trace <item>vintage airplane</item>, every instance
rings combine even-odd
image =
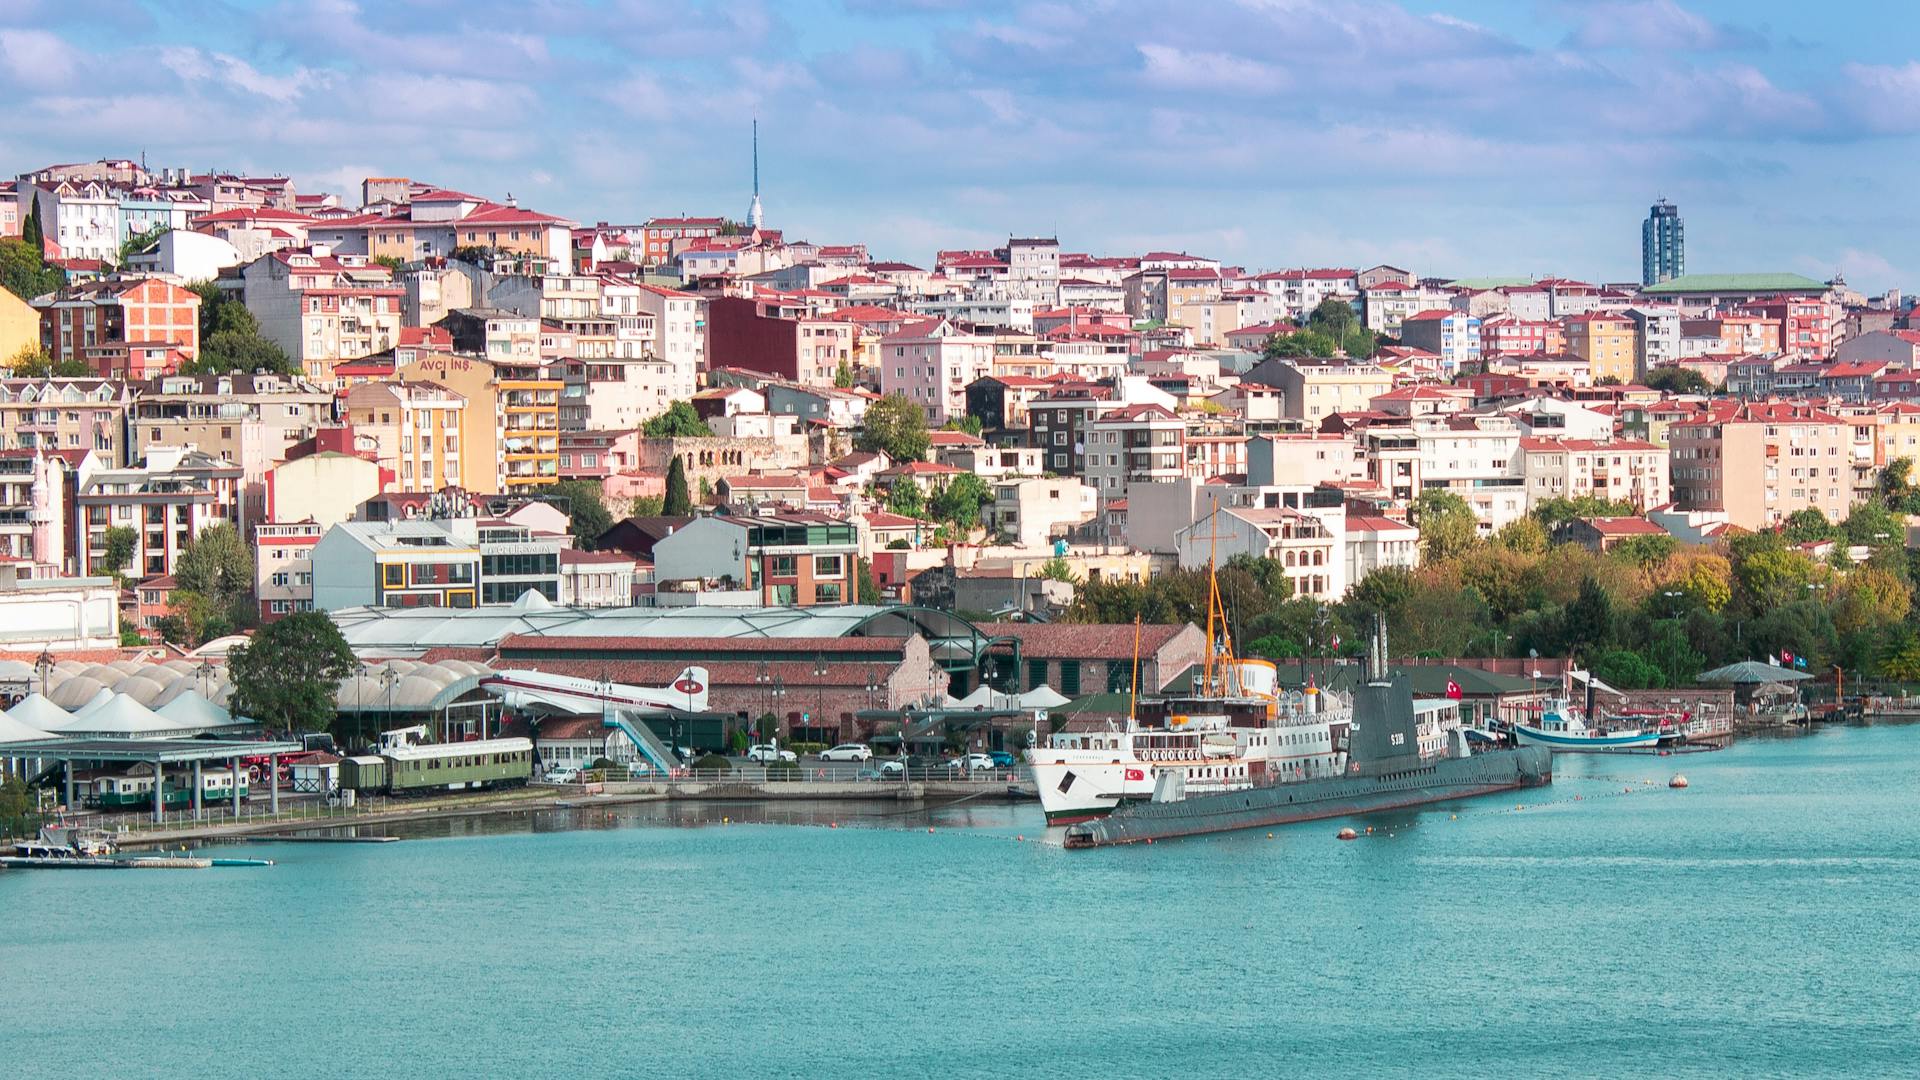
[[[665,688],[650,688],[522,670],[500,671],[481,679],[479,686],[500,698],[506,707],[515,711],[536,710],[573,715],[589,715],[622,710],[646,713],[670,710],[701,712],[708,706],[708,671],[703,667],[687,667]]]

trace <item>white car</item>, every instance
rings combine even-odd
[[[960,769],[968,772],[979,771],[992,771],[997,768],[991,756],[985,753],[970,753],[954,759],[951,764]]]
[[[777,762],[793,763],[798,761],[797,755],[792,751],[780,749],[771,744],[758,744],[750,747],[746,755],[747,761],[758,764],[767,764]]]
[[[573,784],[579,782],[579,769],[571,767],[557,767],[545,773],[545,782],[553,784]]]
[[[865,744],[854,743],[837,745],[820,753],[820,761],[839,761],[862,762],[871,760],[874,756],[870,747]]]

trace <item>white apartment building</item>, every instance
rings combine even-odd
[[[1098,510],[1099,496],[1095,489],[1074,479],[1031,477],[1004,481],[994,486],[994,502],[988,507],[986,522],[989,533],[1010,537],[1016,546],[1027,548],[1040,547],[1093,518]]]
[[[1331,602],[1342,598],[1347,587],[1344,523],[1339,515],[1323,516],[1289,508],[1219,507],[1175,534],[1179,563],[1185,569],[1205,568],[1210,561],[1224,562],[1237,555],[1274,559],[1292,582],[1295,595]]]
[[[390,270],[357,255],[334,255],[321,244],[311,248],[276,251],[248,264],[241,272],[246,307],[258,318],[262,335],[277,344],[297,361],[308,378],[322,385],[334,384],[333,367],[341,361],[356,359],[393,348],[398,341],[406,291],[392,282]]]
[[[994,338],[963,331],[950,320],[943,318],[911,324],[881,339],[879,350],[880,388],[883,394],[901,393],[926,411],[929,422],[937,426],[966,414],[965,386],[992,373]]]
[[[1349,587],[1363,580],[1374,571],[1385,568],[1416,569],[1420,561],[1419,530],[1402,520],[1370,515],[1350,515],[1345,518],[1345,569]]]
[[[692,376],[706,367],[706,337],[705,300],[697,295],[645,284],[637,285],[639,309],[653,317],[654,336],[653,353],[659,359]]]
[[[562,365],[564,383],[559,400],[560,430],[629,430],[662,413],[676,400],[689,400],[695,392],[696,371],[650,356],[643,358],[570,359]]]
[[[1480,520],[1482,531],[1493,531],[1525,514],[1529,506],[1523,480],[1518,470],[1516,456],[1523,431],[1512,415],[1486,415],[1415,416],[1400,424],[1368,426],[1361,434],[1368,459],[1369,477],[1388,497],[1403,506],[1412,504],[1424,491],[1437,488],[1450,491],[1464,498]]]
[[[1591,497],[1629,502],[1642,512],[1671,502],[1670,451],[1649,442],[1628,439],[1612,440],[1527,437],[1520,440],[1519,470],[1524,479],[1529,508],[1545,499]]]
[[[57,244],[61,258],[115,260],[124,239],[122,209],[119,197],[105,185],[97,181],[63,181],[46,186],[21,183],[19,220],[25,222],[34,204],[38,204],[43,235]]]

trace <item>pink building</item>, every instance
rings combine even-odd
[[[937,425],[966,414],[966,386],[992,373],[994,338],[965,331],[943,317],[912,324],[881,339],[877,361],[881,391],[886,394],[901,393],[926,411],[929,421]]]

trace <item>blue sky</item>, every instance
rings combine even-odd
[[[759,116],[768,222],[818,242],[866,241],[877,255],[927,264],[935,247],[985,246],[1013,234],[1057,233],[1068,248],[1103,254],[1178,247],[1255,267],[1393,262],[1424,274],[1551,274],[1620,281],[1638,275],[1638,223],[1656,195],[1682,205],[1691,271],[1791,270],[1823,278],[1841,270],[1857,288],[1920,287],[1920,215],[1910,179],[1920,159],[1920,4],[1634,0],[1238,0],[1035,2],[1020,0],[723,0],[434,0],[136,3],[113,0],[0,0],[0,171],[17,172],[58,160],[145,153],[149,164],[290,172],[303,190],[351,190],[362,175],[410,175],[594,222],[676,213],[743,214],[749,193],[748,125]]]

